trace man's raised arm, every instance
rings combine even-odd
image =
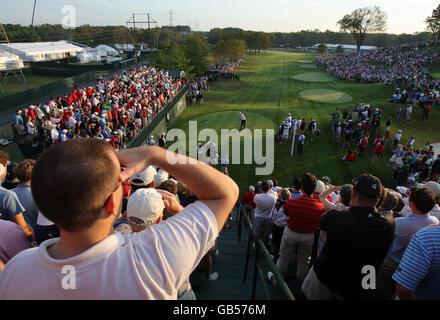
[[[155,165],[166,171],[172,176],[186,184],[195,195],[211,209],[217,221],[219,233],[224,225],[238,198],[239,192],[237,184],[232,179],[209,166],[200,162],[182,155],[178,155],[156,146],[150,147],[143,147],[120,151],[115,154],[120,162],[126,169],[121,172],[121,181],[125,181],[132,175],[143,170],[149,165]]]

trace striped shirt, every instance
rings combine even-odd
[[[317,199],[312,198],[311,196],[304,195],[297,199],[289,199],[283,208],[285,212],[288,212],[288,216],[287,225],[292,231],[299,233],[305,234],[314,232],[319,230],[319,224],[321,215],[325,213],[325,209],[323,204]]]
[[[392,278],[395,281],[407,289],[414,292],[417,298],[421,300],[432,300],[440,298],[440,227],[427,227],[421,230],[414,235],[406,250],[398,268]]]

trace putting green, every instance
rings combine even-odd
[[[326,89],[312,89],[306,90],[300,92],[299,96],[303,99],[316,102],[325,103],[345,103],[349,102],[353,100],[351,96],[345,93],[338,91]]]
[[[433,78],[438,79],[440,79],[440,73],[436,73],[432,74]]]
[[[301,60],[297,62],[302,63],[312,64],[314,62],[307,60]]]
[[[307,73],[303,73],[293,76],[293,79],[301,81],[310,82],[330,82],[335,80],[332,77],[325,73],[319,72],[309,72]]]
[[[313,69],[317,69],[317,66],[309,64],[300,64],[300,67],[304,68]]]

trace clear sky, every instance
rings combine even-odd
[[[276,31],[287,32],[313,29],[339,31],[336,22],[346,14],[357,8],[375,5],[379,6],[388,16],[388,26],[386,32],[393,33],[411,33],[424,31],[425,27],[424,20],[438,4],[433,0],[291,0],[143,0],[77,0],[73,1],[65,0],[37,0],[34,24],[52,23],[61,25],[63,16],[62,11],[63,6],[73,5],[76,12],[76,24],[105,25],[125,25],[133,13],[148,13],[158,22],[158,26],[169,25],[170,21],[169,10],[173,11],[173,25],[190,25],[193,30],[208,31],[215,27],[237,27],[248,30],[272,32]],[[0,22],[27,25],[31,24],[34,0],[0,0]],[[139,15],[136,19],[143,19]]]

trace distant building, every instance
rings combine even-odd
[[[16,43],[8,43],[0,44],[0,50],[11,52],[12,54],[16,55],[24,62],[37,62],[59,60],[77,56],[77,55],[85,50],[84,46],[79,46],[70,42],[62,41],[56,42],[38,42]]]
[[[335,52],[339,46],[340,47],[341,47],[344,52],[348,52],[357,51],[357,46],[355,45],[338,44],[334,44],[324,43],[327,47],[327,50]],[[379,48],[375,46],[361,46],[360,48],[361,52],[363,50],[374,50]],[[317,50],[319,46],[322,43],[318,43],[311,47],[310,49]]]
[[[23,68],[24,66],[23,62],[20,58],[19,56],[12,54],[9,52],[0,50],[0,72],[3,71],[17,70]]]

